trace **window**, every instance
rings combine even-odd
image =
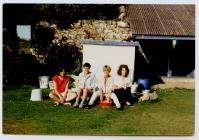
[[[31,40],[31,26],[29,25],[17,25],[17,35],[20,39],[29,40],[27,41]]]

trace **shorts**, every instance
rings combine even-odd
[[[68,92],[67,95],[67,97],[72,95],[73,94],[77,94],[73,92]],[[64,97],[64,92],[63,92],[59,94],[62,95],[60,96]]]
[[[63,92],[59,94],[62,95],[60,96],[64,97],[64,92]]]

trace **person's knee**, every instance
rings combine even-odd
[[[99,97],[99,96],[103,94],[100,92],[94,92],[91,94]]]
[[[50,91],[49,96],[50,98],[54,98],[54,94],[51,92]]]
[[[77,89],[76,92],[77,93],[81,93],[81,89]]]
[[[86,92],[88,92],[88,90],[89,89],[85,88],[83,90],[84,94]]]
[[[111,99],[114,99],[116,96],[113,92],[110,96]]]
[[[110,98],[115,101],[118,100],[118,99],[116,95],[111,95],[111,97]]]
[[[77,92],[76,90],[77,95],[81,94],[83,90],[84,89],[77,89]]]
[[[83,95],[86,95],[90,93],[90,91],[86,88],[84,89],[83,90]]]
[[[76,95],[76,97],[80,97],[82,92],[77,92]]]
[[[72,96],[72,98],[76,98],[77,96],[77,94],[73,93]]]

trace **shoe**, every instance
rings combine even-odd
[[[79,108],[83,108],[83,104],[81,104],[80,103]]]
[[[53,106],[59,106],[61,104],[59,102],[55,102],[55,105]]]
[[[94,106],[92,105],[88,105],[84,108],[89,109],[90,109]]]
[[[68,105],[71,106],[71,103],[70,102],[66,102],[65,104],[64,102],[64,105]]]
[[[126,102],[126,103],[129,107],[131,104],[130,102]]]
[[[131,105],[128,107],[133,108],[135,107],[135,105]]]
[[[79,107],[78,106],[78,103],[76,103],[72,106],[75,108]]]
[[[121,108],[116,108],[120,111],[123,111],[123,108],[119,107]]]
[[[118,106],[115,107],[120,111],[123,111],[123,105],[120,105]]]

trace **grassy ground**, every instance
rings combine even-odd
[[[51,100],[47,99],[47,90],[44,91],[44,96],[45,100],[40,102],[35,102],[29,101],[32,87],[26,86],[19,88],[8,88],[3,90],[3,134],[28,134],[53,135],[51,134],[60,135],[194,135],[194,109],[195,91],[186,89],[178,89],[158,90],[159,100],[152,102],[144,102],[136,104],[135,108],[125,107],[123,112],[116,110],[114,106],[106,109],[104,109],[99,106],[93,108],[89,110],[85,109],[75,109],[70,106],[54,106],[54,104]]]

